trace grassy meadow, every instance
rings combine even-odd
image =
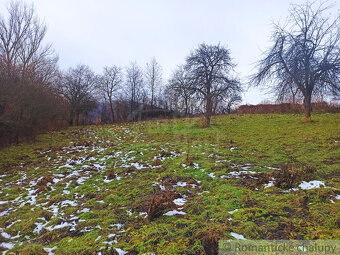
[[[27,254],[215,254],[219,239],[340,239],[340,114],[314,114],[311,122],[303,122],[300,115],[231,115],[214,117],[210,128],[202,128],[200,119],[193,118],[187,119],[159,120],[112,125],[73,127],[66,130],[41,135],[34,141],[0,150],[0,252]]]

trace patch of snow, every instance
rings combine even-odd
[[[43,228],[47,225],[47,223],[43,223],[37,222],[38,223],[34,223],[37,225],[35,229],[34,228],[33,232],[39,234]]]
[[[169,211],[163,215],[169,216],[178,215],[185,215],[186,213],[181,211],[173,210],[171,211]]]
[[[79,213],[85,213],[91,210],[89,209],[91,208],[84,208],[81,210],[76,211]]]
[[[176,198],[178,199],[174,199],[173,201],[176,205],[181,206],[182,206],[188,201],[186,199],[182,198]]]
[[[185,182],[177,182],[176,186],[183,187],[184,187],[188,184]]]
[[[251,164],[232,164],[232,167],[235,168],[240,168],[244,170],[249,170],[251,168]]]
[[[323,181],[312,180],[314,181],[307,182],[303,181],[299,186],[300,189],[307,190],[311,189],[320,188],[321,186],[325,187],[325,185]]]
[[[15,244],[9,242],[9,243],[2,242],[1,244],[0,242],[0,247],[2,247],[8,249],[13,249],[15,245]]]
[[[63,200],[65,201],[62,201],[61,205],[62,207],[69,206],[77,206],[78,205],[76,201],[67,200]]]
[[[232,232],[231,231],[230,235],[237,239],[243,240],[247,240],[246,239],[243,235]]]
[[[78,185],[79,184],[80,185],[84,184],[85,180],[89,178],[90,177],[83,177],[85,176],[81,177],[77,180]]]
[[[235,150],[236,149],[238,148],[236,147],[231,147],[230,150],[231,152]]]
[[[9,213],[12,208],[8,208],[10,209],[0,212],[0,216],[4,216],[9,214]]]
[[[0,201],[0,205],[7,204],[9,202],[7,201]]]
[[[213,173],[209,173],[209,175],[211,178],[215,178],[216,177],[214,173],[212,172]]]
[[[230,214],[232,214],[238,211],[240,209],[236,209],[232,211],[227,212]]]
[[[1,234],[4,238],[9,239],[11,239],[11,235],[7,234],[9,233],[3,232]]]
[[[123,251],[123,250],[119,248],[115,248],[116,252],[117,250],[118,255],[124,255],[128,253],[127,251]]]
[[[145,219],[147,217],[147,213],[145,212],[140,212],[139,214],[140,216],[144,216]]]
[[[274,186],[274,181],[270,181],[266,184],[264,184],[264,188],[268,188]]]
[[[57,247],[56,246],[52,248],[43,248],[44,251],[48,252],[48,255],[53,255],[54,253],[53,252]]]
[[[335,199],[340,200],[340,195],[336,195],[335,198]]]

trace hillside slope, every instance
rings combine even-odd
[[[234,115],[215,117],[210,128],[200,128],[198,119],[184,119],[153,121],[116,125],[78,127],[39,136],[35,143],[10,147],[0,152],[0,251],[10,250],[39,254],[49,253],[60,254],[108,254],[143,253],[152,252],[162,254],[213,254],[216,250],[218,240],[235,238],[258,239],[340,239],[340,114],[313,115],[313,122],[303,123],[300,115]]]

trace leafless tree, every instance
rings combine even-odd
[[[274,24],[275,31],[272,36],[272,47],[265,52],[263,58],[257,63],[258,72],[252,76],[251,83],[256,86],[266,84],[279,98],[292,91],[300,91],[304,98],[305,119],[310,119],[312,110],[312,96],[318,93],[327,93],[339,96],[340,90],[340,17],[333,19],[325,13],[330,9],[323,4],[316,6],[316,3],[306,2],[305,4],[297,5],[291,5],[290,13],[286,25]]]
[[[160,87],[162,80],[162,69],[158,62],[157,62],[155,58],[152,58],[151,62],[146,64],[146,70],[145,72],[146,82],[151,95],[150,102],[151,108],[153,108],[155,101],[156,94]]]
[[[183,101],[184,107],[184,114],[187,116],[190,112],[190,100],[193,96],[194,90],[192,86],[192,81],[183,66],[179,66],[173,73],[169,81],[169,89],[173,90],[174,91],[177,98],[177,100],[179,100]]]
[[[230,56],[230,51],[220,45],[208,45],[203,43],[187,57],[185,68],[188,73],[193,84],[192,89],[202,97],[205,103],[205,124],[209,126],[213,108],[213,102],[220,99],[236,90],[240,90],[240,82],[235,78],[231,74],[235,66]]]
[[[60,83],[59,88],[59,92],[68,102],[70,107],[69,124],[70,125],[76,124],[77,126],[79,123],[79,116],[82,114],[87,114],[91,111],[96,107],[96,101],[93,95],[96,87],[97,82],[97,78],[95,74],[91,71],[89,67],[85,65],[78,65],[77,67],[68,69],[68,70],[63,76]]]
[[[0,53],[3,57],[8,69],[10,69],[14,67],[19,68],[23,75],[31,74],[32,72],[37,73],[46,80],[49,80],[55,69],[58,58],[54,53],[51,44],[43,45],[43,41],[46,35],[47,29],[46,25],[40,21],[35,15],[33,5],[28,5],[20,1],[11,1],[8,7],[8,17],[7,19],[0,15]]]
[[[235,91],[234,93],[230,94],[227,98],[223,98],[224,103],[222,107],[222,113],[226,113],[225,112],[229,114],[231,113],[233,107],[238,104],[242,101],[242,97],[239,91]]]
[[[6,140],[8,144],[14,141],[18,142],[23,138],[28,138],[52,126],[57,127],[56,122],[62,121],[62,116],[66,109],[64,100],[59,97],[55,91],[53,85],[57,77],[58,71],[57,63],[58,59],[50,45],[44,45],[43,43],[47,30],[46,25],[39,21],[35,15],[34,6],[26,4],[20,1],[12,1],[8,6],[8,16],[0,15],[0,122],[0,129],[5,129],[4,136],[0,136],[0,145],[5,144],[2,140]]]
[[[129,94],[130,108],[130,115],[133,112],[141,101],[143,97],[143,74],[142,69],[135,63],[137,62],[134,62],[130,64],[131,65],[127,68],[126,75],[126,85],[127,93]]]
[[[121,88],[121,87],[123,80],[123,75],[120,67],[114,66],[110,66],[112,67],[104,67],[103,75],[100,76],[98,82],[98,87],[100,91],[104,96],[105,100],[107,100],[109,104],[111,117],[111,122],[115,122],[114,103],[114,99],[117,93]]]

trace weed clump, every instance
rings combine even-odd
[[[153,166],[158,166],[162,165],[162,161],[159,159],[154,160],[151,164]]]
[[[116,176],[115,177],[115,173],[114,169],[111,169],[107,171],[106,174],[108,179],[110,180],[115,178]]]
[[[152,220],[162,215],[166,210],[170,210],[176,208],[176,206],[173,201],[175,199],[179,197],[179,195],[174,192],[170,191],[163,191],[153,195],[148,209],[148,217],[151,221]]]
[[[311,180],[315,171],[313,168],[307,167],[299,167],[292,165],[289,164],[287,165],[282,166],[280,171],[275,171],[272,176],[275,180],[274,185],[279,188],[285,189],[289,189],[294,187],[299,183],[302,181],[307,181]]]
[[[222,235],[221,231],[220,231],[216,229],[208,229],[203,231],[197,232],[194,236],[194,238],[200,240],[204,248],[205,254],[207,255],[211,255],[218,254],[218,241],[221,239]]]

